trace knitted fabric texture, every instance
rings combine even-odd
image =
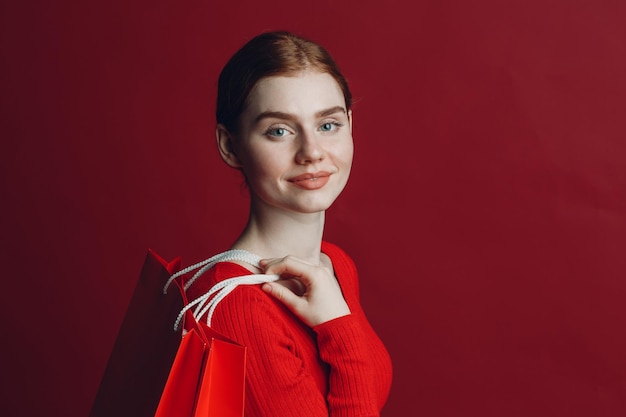
[[[358,279],[354,263],[339,247],[323,241],[321,250],[331,259],[335,273],[351,313],[312,328],[305,325],[281,303],[262,291],[258,285],[239,286],[220,302],[215,309],[211,327],[237,342],[248,347],[245,417],[277,416],[328,417],[378,416],[389,394],[392,372],[390,358],[383,344],[370,325],[360,305]],[[229,262],[219,262],[200,277],[187,291],[189,299],[197,299],[217,283],[234,277],[251,274],[243,266]]]

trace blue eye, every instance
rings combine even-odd
[[[335,130],[339,127],[341,126],[341,124],[337,122],[325,122],[327,123],[323,123],[320,127],[320,130],[323,132],[331,132]]]
[[[288,132],[285,128],[278,127],[276,128],[271,128],[266,131],[265,134],[270,136],[277,137],[281,137],[286,136]]]

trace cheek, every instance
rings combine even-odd
[[[249,182],[256,183],[260,180],[268,176],[267,168],[262,162],[258,161],[247,161],[242,165],[242,170],[248,181]]]
[[[354,153],[354,147],[351,138],[349,141],[345,141],[341,146],[336,149],[335,153],[339,161],[345,166],[351,166],[352,164]]]
[[[251,157],[244,159],[242,165],[242,170],[248,179],[248,181],[258,182],[268,179],[275,179],[282,176],[282,175],[286,169],[281,163],[281,158],[276,153],[262,150],[257,150]]]
[[[352,141],[350,141],[349,150],[349,156],[348,158],[351,165],[353,159],[354,153],[354,146]]]

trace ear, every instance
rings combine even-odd
[[[216,128],[216,136],[218,149],[221,157],[226,164],[234,168],[240,168],[241,164],[236,154],[234,146],[234,139],[232,135],[222,124],[218,124]]]
[[[353,110],[348,110],[348,116],[350,132],[352,133],[353,122],[352,111]]]

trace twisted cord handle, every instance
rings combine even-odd
[[[279,275],[259,274],[252,274],[243,276],[231,278],[218,283],[212,287],[209,291],[194,300],[185,306],[179,314],[174,325],[174,330],[178,330],[182,321],[184,314],[195,306],[193,315],[197,320],[207,313],[206,323],[210,328],[213,314],[218,304],[231,292],[239,285],[252,285],[275,281],[279,279]]]
[[[207,325],[210,326],[213,314],[218,304],[231,292],[239,285],[254,285],[279,280],[279,275],[260,274],[251,274],[242,276],[230,278],[220,282],[212,287],[204,294],[184,306],[177,318],[174,325],[174,331],[178,330],[186,312],[195,307],[193,314],[197,321],[205,314],[207,314]],[[165,295],[169,287],[175,279],[192,271],[198,269],[198,270],[189,281],[184,284],[185,291],[204,273],[218,262],[233,261],[241,261],[257,267],[259,266],[260,257],[245,250],[228,250],[184,269],[172,275],[165,284],[163,291]]]

